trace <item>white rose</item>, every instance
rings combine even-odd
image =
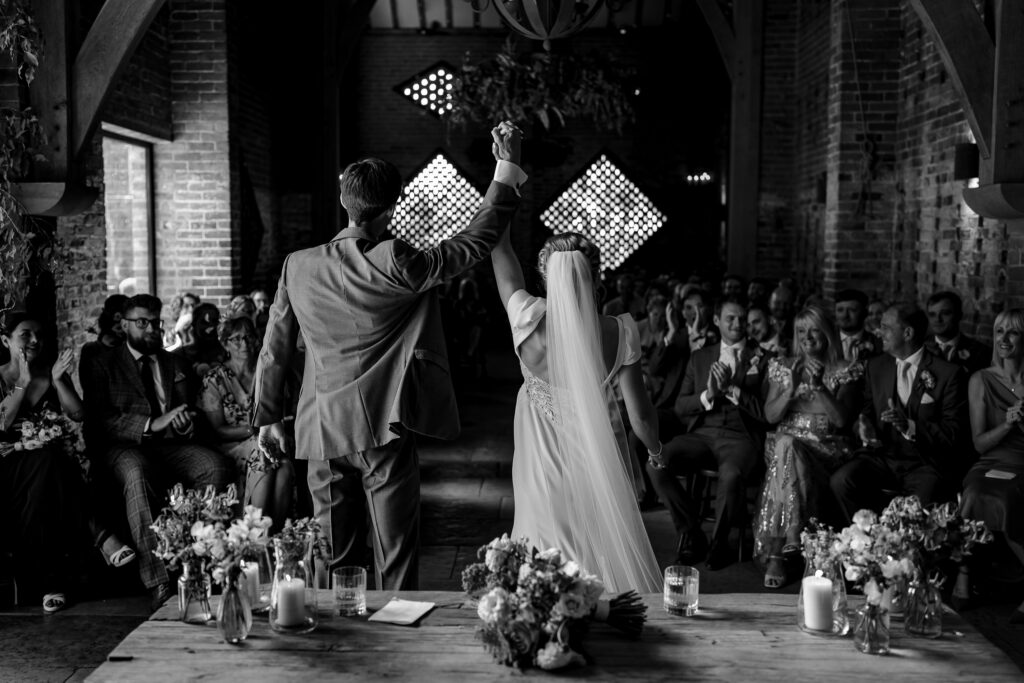
[[[494,588],[480,599],[478,605],[478,615],[481,620],[488,624],[494,623],[498,621],[502,614],[507,608],[507,594],[505,590],[501,588]]]
[[[579,565],[574,561],[570,560],[563,565],[561,569],[564,574],[569,577],[575,577],[581,572]]]
[[[500,570],[504,562],[506,555],[505,551],[494,549],[488,549],[485,556],[485,563],[488,569],[493,572],[496,572]]]
[[[561,668],[573,663],[586,663],[582,656],[570,649],[561,645],[554,641],[549,641],[545,646],[537,652],[536,659],[536,663],[538,667],[546,670],[551,670]]]
[[[550,548],[537,554],[538,559],[556,564],[561,564],[561,552],[556,548]]]
[[[558,616],[563,616],[567,618],[581,618],[588,615],[589,610],[583,595],[575,592],[570,592],[561,594],[558,602],[554,606],[552,610],[553,615]]]

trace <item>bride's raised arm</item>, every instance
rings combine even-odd
[[[521,266],[512,246],[510,236],[510,230],[506,230],[493,250],[491,256],[494,273],[501,302],[503,308],[507,308],[508,301],[514,292],[525,287],[525,281]]]

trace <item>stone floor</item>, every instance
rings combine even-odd
[[[422,533],[421,586],[426,589],[460,590],[460,570],[475,559],[476,548],[511,528],[513,509],[511,475],[513,406],[520,379],[509,356],[496,355],[489,360],[489,379],[469,382],[459,388],[463,431],[456,442],[433,442],[421,444],[422,490]],[[37,605],[0,608],[0,682],[83,681],[125,635],[149,615],[148,598],[137,589],[130,570],[107,570],[106,586],[57,615],[44,616]],[[988,597],[980,605],[963,611],[963,616],[1012,657],[1024,672],[1024,626],[1009,626],[1007,619],[1022,596],[1020,586],[1008,586],[1000,599]],[[714,572],[701,571],[701,592],[761,592],[762,575],[749,560]],[[666,566],[673,560],[675,539],[667,511],[660,507],[643,514],[660,565]],[[797,587],[795,583],[780,590],[796,598]]]

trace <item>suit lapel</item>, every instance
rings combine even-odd
[[[174,382],[174,365],[169,353],[155,353],[159,365],[161,377],[161,384],[163,389],[164,405],[165,411],[172,407],[174,400],[173,390]]]
[[[892,399],[894,405],[899,405],[899,398],[896,383],[896,367],[895,360],[889,353],[884,356],[879,358],[878,364],[879,368],[876,383],[874,387],[875,393],[879,398],[876,402],[876,409],[880,406],[883,411],[887,406],[886,403],[887,399]]]
[[[133,388],[137,390],[142,397],[145,397],[145,391],[138,368],[136,361],[128,349],[126,342],[119,351],[118,355],[118,359],[123,371]]]
[[[711,365],[715,363],[720,358],[721,352],[721,346],[719,342],[710,346],[707,346],[697,352],[707,349],[705,356],[702,360],[702,365],[700,369],[702,377],[700,379],[701,383],[698,392],[703,390],[703,388],[707,386]]]
[[[929,371],[932,362],[932,358],[928,353],[922,354],[921,360],[918,366],[911,392],[907,405],[907,413],[911,415],[916,414],[926,387],[923,380],[924,373]]]

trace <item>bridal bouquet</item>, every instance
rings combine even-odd
[[[462,573],[463,587],[470,596],[478,599],[478,614],[483,622],[477,633],[485,647],[500,663],[522,669],[532,665],[549,670],[588,662],[582,651],[582,639],[591,618],[604,620],[630,635],[639,635],[646,617],[646,607],[635,592],[624,593],[607,601],[599,600],[604,591],[603,583],[570,560],[566,560],[559,549],[536,551],[520,540],[511,540],[507,534],[478,549],[480,561],[469,566]]]
[[[84,451],[84,445],[80,437],[80,431],[75,423],[61,413],[48,409],[43,409],[35,413],[32,419],[24,419],[14,425],[20,438],[12,443],[0,444],[0,456],[16,451],[28,451],[41,449],[52,444],[61,446],[67,454],[77,457]]]

